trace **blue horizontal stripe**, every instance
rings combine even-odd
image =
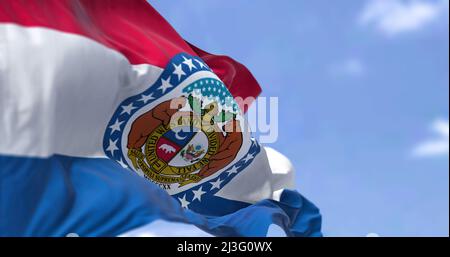
[[[295,191],[284,191],[279,202],[271,200],[264,200],[252,205],[216,197],[216,202],[204,211],[205,215],[182,209],[177,201],[160,188],[147,180],[122,167],[112,160],[96,158],[79,158],[56,155],[49,158],[31,158],[7,156],[0,156],[0,236],[64,236],[70,233],[76,233],[82,236],[115,236],[158,219],[193,224],[211,234],[219,236],[265,236],[270,225],[276,224],[283,228],[289,236],[320,236],[321,217],[317,208],[311,203]]]

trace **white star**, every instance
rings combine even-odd
[[[211,189],[211,190],[216,189],[214,188],[220,189],[221,184],[223,181],[219,178],[214,182],[210,182],[212,186]]]
[[[117,146],[116,145],[116,144],[118,140],[117,138],[115,141],[112,141],[110,138],[109,143],[109,145],[106,150],[112,153],[110,154],[113,155],[115,150],[119,150]]]
[[[173,87],[170,83],[170,77],[166,80],[162,79],[162,84],[158,89],[162,90],[162,93],[165,93],[166,90],[172,87]]]
[[[128,168],[128,167],[122,160],[121,158],[119,161],[116,161],[124,168]]]
[[[245,162],[252,160],[254,157],[252,154],[248,154],[243,160]]]
[[[155,99],[153,96],[153,93],[148,94],[150,95],[142,95],[141,99],[138,101],[143,101],[145,105],[148,101]]]
[[[130,103],[130,104],[126,106],[122,106],[123,112],[122,110],[121,114],[126,113],[130,115],[132,110],[136,108],[136,107],[133,106],[133,103]]]
[[[175,73],[178,77],[178,80],[180,80],[182,75],[186,75],[184,71],[183,72],[181,64],[179,65],[177,65],[173,64],[173,65],[175,69],[173,73],[174,75]]]
[[[206,66],[204,63],[196,59],[194,59],[200,66],[201,68],[205,68]]]
[[[186,200],[186,195],[183,195],[183,198],[178,198],[181,204],[181,207],[184,208],[188,208],[188,206],[190,203],[190,202]]]
[[[237,174],[238,172],[236,165],[235,167],[234,165],[231,169],[226,171],[228,173],[228,177],[229,176],[233,174]]]
[[[190,71],[192,71],[193,68],[195,68],[197,67],[193,64],[192,59],[189,59],[183,56],[184,62],[183,60],[183,64],[187,65],[188,66]]]
[[[206,194],[206,191],[202,191],[202,187],[201,187],[197,190],[192,190],[192,191],[194,195],[192,202],[193,201],[197,199],[199,201],[201,201],[201,197],[205,192]]]
[[[111,134],[112,135],[115,131],[119,131],[120,133],[120,127],[123,122],[124,121],[119,122],[118,118],[115,123],[108,128],[112,129]]]

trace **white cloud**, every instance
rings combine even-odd
[[[433,22],[446,13],[448,16],[448,10],[449,4],[448,0],[370,0],[366,5],[359,18],[361,24],[374,26],[379,30],[389,36],[392,36],[404,32],[414,31],[420,29]]]
[[[341,75],[352,77],[358,77],[364,74],[365,72],[365,66],[361,60],[357,58],[349,58],[342,61],[336,63],[332,65],[330,71],[332,75],[343,76]]]
[[[443,120],[439,119],[439,120],[434,121],[431,127],[435,134],[435,138],[430,139],[423,142],[417,145],[413,150],[413,156],[420,157],[443,156],[449,156],[449,120]]]

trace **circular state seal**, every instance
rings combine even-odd
[[[216,100],[203,101],[201,97],[192,92],[187,96],[178,97],[161,103],[152,109],[136,118],[132,123],[127,142],[128,156],[135,170],[141,170],[145,177],[156,183],[164,185],[178,184],[179,187],[192,183],[196,183],[222,169],[234,160],[242,144],[242,133],[239,120],[236,119],[236,114],[226,112]]]
[[[210,158],[216,154],[219,148],[219,138],[215,131],[204,126],[195,117],[192,113],[183,113],[185,114],[167,126],[161,124],[148,136],[145,145],[145,155],[134,149],[130,149],[130,160],[135,154],[137,165],[134,167],[141,169],[144,173],[146,177],[160,184],[170,184],[177,183],[182,186],[188,183],[197,182],[203,178],[198,174],[192,174],[200,170],[210,162]]]
[[[250,140],[247,131],[243,134],[244,118],[237,103],[225,85],[200,58],[181,53],[173,57],[159,76],[148,88],[138,94],[129,96],[120,102],[113,114],[105,130],[103,141],[103,149],[106,156],[117,162],[124,168],[131,170],[162,187],[171,195],[176,195],[199,186],[206,189],[211,185],[209,180],[217,179],[223,187],[228,182],[249,163],[247,157],[252,155],[247,153],[246,158],[239,166],[232,163],[243,156],[255,146]],[[229,169],[233,171],[228,173]]]

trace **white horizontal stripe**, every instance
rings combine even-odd
[[[240,173],[221,190],[216,195],[227,199],[251,203],[257,202],[263,199],[273,199],[279,201],[280,196],[283,189],[295,189],[295,185],[294,168],[291,162],[283,155],[272,148],[262,147],[261,152],[257,155],[252,163],[247,167],[245,172]]]
[[[10,24],[0,24],[0,155],[16,155],[32,157],[46,157],[56,154],[83,157],[104,157],[102,142],[106,126],[117,107],[127,97],[140,93],[152,85],[162,72],[161,68],[150,65],[131,65],[125,57],[119,53],[85,37],[44,28],[26,27]],[[291,188],[293,180],[292,166],[277,154],[269,163],[264,149],[244,171],[239,173],[232,181],[224,186],[216,195],[229,199],[252,203],[265,198],[271,198],[274,191],[284,188]],[[248,141],[246,136],[243,147],[246,151]],[[282,170],[273,176],[271,169]]]
[[[0,134],[2,138],[0,145],[0,154],[44,157],[54,154],[88,157],[103,156],[102,141],[105,127],[117,105],[127,97],[143,91],[159,77],[163,69],[150,65],[131,65],[125,57],[119,53],[85,37],[44,28],[26,27],[10,24],[0,24]]]

